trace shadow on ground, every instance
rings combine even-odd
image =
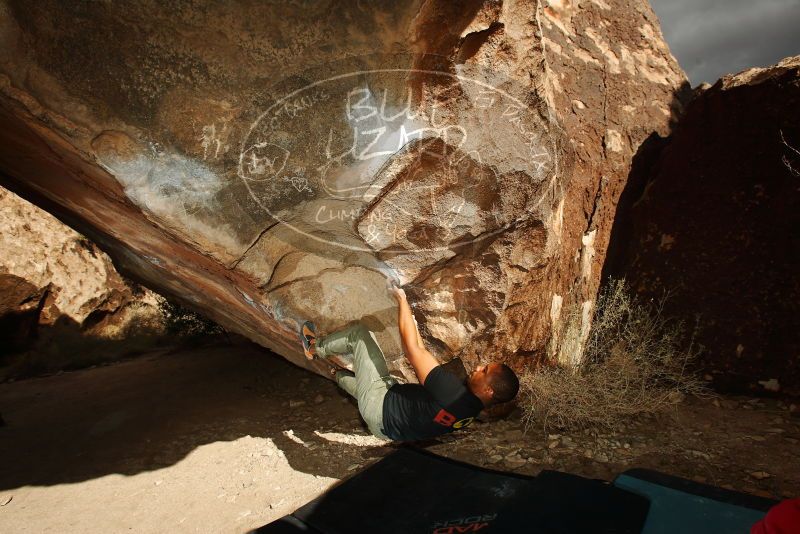
[[[335,479],[343,479],[393,450],[393,446],[374,441],[364,427],[354,403],[330,381],[296,367],[254,344],[244,343],[211,345],[170,353],[158,352],[106,366],[0,385],[0,412],[7,425],[0,427],[0,491],[92,481],[110,475],[132,476],[182,464],[178,470],[125,484],[113,479],[49,495],[15,492],[14,502],[62,510],[68,504],[81,514],[87,501],[76,494],[88,491],[121,515],[132,505],[146,521],[151,515],[195,506],[193,513],[204,521],[220,510],[235,514],[248,512],[231,507],[239,493],[243,508],[255,498],[272,504],[251,517],[254,523],[285,513],[320,493]],[[797,445],[800,440],[800,413],[780,401],[748,398],[687,399],[672,413],[631,419],[617,433],[587,430],[553,434],[536,427],[526,434],[518,414],[498,422],[473,424],[469,430],[419,445],[436,454],[494,469],[533,475],[546,468],[606,480],[631,467],[642,467],[771,498],[797,496],[800,478]],[[14,516],[22,524],[33,519],[21,505]],[[136,499],[119,501],[115,492],[130,492]],[[169,482],[155,492],[160,476]]]
[[[0,471],[0,490],[29,486],[43,486],[79,482],[116,473],[128,476],[173,465],[204,444],[222,441],[232,441],[247,435],[271,439],[295,470],[327,477],[344,478],[362,463],[390,452],[389,446],[362,446],[340,443],[318,436],[314,431],[360,439],[367,438],[356,407],[332,382],[304,371],[251,343],[219,344],[170,354],[158,353],[108,366],[0,385],[0,412],[6,424],[0,430],[3,467]]]

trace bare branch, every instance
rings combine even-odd
[[[800,169],[794,168],[789,158],[785,155],[782,156],[782,161],[792,175],[800,177]],[[786,140],[782,131],[783,130],[779,130],[781,138],[782,143],[790,150],[799,156],[800,156],[800,151],[789,144]]]
[[[785,139],[782,130],[779,130],[783,144],[798,155],[800,156],[800,150],[797,149],[791,146]]]

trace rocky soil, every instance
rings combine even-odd
[[[367,435],[354,404],[329,381],[299,369],[251,344],[210,346],[174,352],[157,352],[111,365],[0,385],[0,409],[6,425],[0,428],[0,532],[103,532],[129,530],[140,532],[243,532],[289,513],[335,483],[391,452],[394,447]],[[672,413],[630,422],[620,432],[544,432],[535,426],[526,433],[518,413],[501,422],[476,423],[468,432],[420,445],[438,454],[498,470],[534,474],[543,469],[556,469],[607,480],[630,467],[647,467],[717,485],[776,498],[800,495],[800,419],[790,406],[774,400],[738,397],[703,400],[688,399]]]

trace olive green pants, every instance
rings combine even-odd
[[[336,381],[339,386],[357,400],[359,411],[371,432],[377,437],[388,439],[383,432],[383,403],[387,390],[397,382],[389,373],[384,355],[373,333],[363,324],[359,322],[326,336],[319,336],[316,341],[316,354],[320,357],[324,358],[332,354],[343,354],[352,353],[354,373],[340,370],[336,374]]]

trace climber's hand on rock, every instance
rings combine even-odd
[[[406,299],[406,295],[404,290],[401,288],[397,286],[392,286],[391,288],[390,286],[390,291],[398,303]]]

